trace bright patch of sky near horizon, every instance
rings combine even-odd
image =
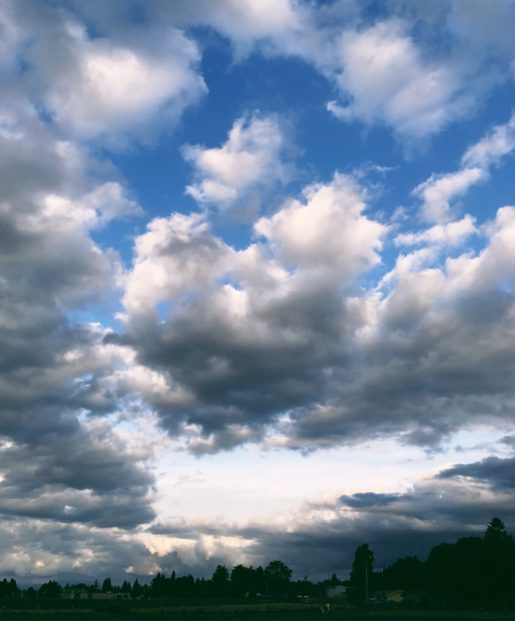
[[[511,1],[451,0],[407,3],[226,0],[111,2],[15,2],[0,0],[0,365],[0,434],[4,438],[0,495],[1,529],[14,529],[14,544],[6,543],[0,571],[34,578],[56,575],[151,574],[158,566],[208,574],[218,562],[264,562],[280,551],[301,576],[306,568],[287,551],[287,533],[293,532],[314,550],[314,571],[348,570],[352,544],[368,537],[378,545],[380,562],[388,562],[387,534],[405,528],[407,541],[453,536],[461,526],[475,533],[495,508],[515,528],[514,481],[506,475],[513,463],[515,343],[515,206],[514,187],[515,4]],[[340,560],[325,556],[318,532],[326,524],[347,551]],[[449,503],[425,518],[428,500],[441,488],[449,489]],[[456,463],[475,465],[469,477],[446,475]],[[79,569],[70,560],[75,548],[92,551]],[[38,544],[23,538],[37,527]],[[478,500],[465,525],[461,515]],[[380,529],[373,520],[383,510]]]

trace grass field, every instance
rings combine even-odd
[[[225,621],[306,621],[323,619],[327,621],[427,621],[431,620],[440,621],[515,621],[515,613],[485,612],[425,611],[391,610],[356,610],[338,606],[329,614],[322,614],[319,605],[311,604],[277,604],[224,605],[138,608],[127,606],[118,608],[99,606],[94,608],[70,609],[50,609],[0,610],[0,621],[72,621],[76,619],[82,621],[162,621],[166,620],[179,621],[206,621],[207,619]]]

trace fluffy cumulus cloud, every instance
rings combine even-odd
[[[115,350],[102,344],[105,330],[95,321],[76,322],[72,314],[99,304],[109,304],[120,289],[121,265],[116,251],[101,248],[92,238],[92,231],[99,231],[114,219],[138,214],[140,210],[121,180],[97,178],[95,161],[81,145],[57,132],[42,118],[38,106],[8,85],[0,103],[0,273],[0,353],[0,432],[2,444],[0,471],[2,476],[1,512],[8,519],[50,520],[106,526],[133,526],[153,519],[150,496],[153,479],[145,467],[151,452],[132,452],[122,437],[107,426],[96,432],[87,420],[87,412],[101,414],[116,410],[114,396],[97,392],[95,377],[110,373],[118,358]],[[8,3],[13,20],[20,17]]]
[[[431,246],[436,245],[458,246],[465,242],[469,237],[477,232],[474,219],[470,214],[466,214],[462,219],[444,224],[438,224],[415,233],[409,232],[402,233],[397,236],[395,241],[399,246],[427,245]]]
[[[380,261],[377,251],[381,249],[381,239],[386,231],[386,227],[378,222],[371,220],[364,215],[365,203],[359,188],[349,179],[337,173],[331,183],[312,186],[305,189],[306,204],[293,199],[269,218],[261,218],[255,225],[255,232],[267,239],[273,252],[287,265],[291,266],[319,268],[335,271],[339,280],[351,278],[363,270],[369,268]]]
[[[149,223],[147,232],[136,239],[134,266],[128,277],[124,301],[130,315],[152,313],[159,302],[171,301],[184,295],[192,293],[194,289],[202,290],[227,271],[232,250],[210,233],[208,224],[202,215],[196,214],[188,216],[176,213],[167,218],[158,218]]]
[[[242,58],[248,54],[257,46],[264,46],[266,50],[272,46],[289,45],[291,37],[303,27],[304,20],[308,17],[306,9],[293,0],[262,1],[252,0],[244,0],[240,2],[233,0],[224,0],[215,4],[207,0],[201,0],[193,4],[182,1],[174,3],[159,2],[149,9],[158,17],[168,19],[183,26],[200,25],[208,26],[216,30],[231,40],[238,58]]]
[[[30,2],[22,8],[14,3],[7,3],[18,35],[10,50],[14,61],[24,63],[30,70],[24,85],[31,93],[36,92],[39,102],[62,128],[84,138],[107,137],[112,144],[123,144],[128,136],[147,140],[149,126],[155,125],[156,116],[170,124],[175,123],[185,108],[194,103],[206,92],[206,86],[198,71],[200,56],[196,44],[181,31],[172,27],[163,29],[157,26],[146,33],[123,37],[91,37],[83,24],[70,12]],[[162,44],[156,45],[156,37],[161,38]]]
[[[197,216],[174,215],[167,221],[151,222],[150,231],[137,240],[137,260],[128,279],[126,298],[128,332],[124,342],[136,348],[139,362],[167,375],[169,384],[182,386],[191,397],[190,404],[160,406],[159,411],[163,424],[172,434],[201,435],[191,444],[195,451],[224,449],[260,437],[273,420],[291,409],[312,401],[326,392],[334,366],[346,366],[345,340],[353,320],[340,290],[353,286],[359,275],[379,262],[378,253],[387,227],[366,217],[364,199],[358,187],[349,179],[336,174],[330,183],[310,187],[305,192],[306,202],[289,201],[272,216],[258,220],[255,231],[265,240],[237,252],[215,238]],[[140,306],[152,302],[156,304],[167,303],[170,310],[164,322],[141,320]],[[199,286],[195,294],[188,283],[189,296],[183,297],[184,283],[193,281]]]
[[[263,116],[256,113],[239,119],[234,124],[224,145],[218,148],[208,148],[197,145],[184,147],[183,154],[186,160],[193,166],[196,180],[192,185],[187,186],[186,192],[201,204],[215,205],[222,210],[237,206],[249,208],[258,208],[262,193],[273,188],[278,183],[286,181],[291,171],[284,158],[287,145],[287,136],[278,118],[273,116]]]
[[[482,180],[486,174],[481,168],[475,167],[473,168],[465,168],[457,172],[440,175],[434,175],[414,189],[414,194],[422,199],[423,203],[423,214],[426,219],[433,222],[444,222],[449,219],[450,213],[450,201],[465,194],[471,186]]]
[[[86,224],[97,223],[95,207],[103,202],[98,198],[107,191],[101,186],[75,205],[72,199],[49,195],[31,202],[23,193],[2,204],[0,210],[0,255],[2,300],[0,337],[2,378],[0,382],[0,432],[4,441],[1,470],[3,479],[1,509],[4,514],[115,524],[127,519],[127,524],[135,524],[153,518],[147,495],[152,481],[138,463],[149,456],[132,456],[108,429],[104,429],[104,437],[92,435],[76,418],[76,412],[107,411],[115,407],[114,399],[99,400],[93,390],[95,374],[110,373],[116,356],[102,345],[103,331],[97,324],[74,324],[65,315],[82,304],[98,301],[117,285],[117,257],[101,251],[88,236]],[[107,471],[103,477],[94,475],[96,466]],[[119,188],[114,191],[120,200]],[[116,504],[121,511],[112,511]]]
[[[513,328],[513,257],[507,243],[512,234],[512,208],[502,208],[489,229],[486,247],[476,257],[466,254],[446,260],[444,269],[435,266],[441,259],[432,255],[428,264],[415,261],[406,267],[401,255],[394,270],[394,285],[383,298],[372,296],[360,304],[366,322],[355,333],[354,350],[358,363],[352,365],[335,389],[336,398],[296,419],[300,442],[310,441],[320,433],[320,442],[356,433],[367,434],[397,431],[408,441],[429,445],[459,426],[491,418],[511,419],[513,397],[507,381],[512,353],[509,344]],[[491,403],[486,412],[485,403]]]
[[[459,90],[460,81],[453,68],[446,64],[426,61],[401,23],[397,21],[385,21],[365,30],[345,32],[342,36],[339,50],[341,61],[337,83],[348,103],[343,105],[335,101],[328,103],[328,110],[341,119],[357,118],[367,123],[385,122],[403,135],[421,137],[438,131],[454,117],[466,113],[469,103],[466,95]]]
[[[488,179],[492,167],[501,164],[503,160],[509,156],[515,148],[515,116],[512,115],[507,123],[495,126],[486,136],[468,148],[461,159],[461,168],[455,172],[443,174],[434,174],[414,189],[413,194],[422,200],[422,214],[427,221],[440,223],[450,220],[453,215],[453,203],[456,199],[464,196],[471,187]]]
[[[515,56],[510,27],[515,23],[515,13],[509,0],[503,0],[486,9],[474,0],[469,11],[453,0],[426,4],[393,3],[390,17],[377,16],[371,23],[368,3],[346,2],[321,3],[287,0],[272,3],[253,0],[212,2],[153,2],[141,8],[141,15],[154,35],[168,42],[166,51],[138,37],[128,42],[126,33],[134,29],[126,6],[111,1],[101,4],[72,3],[95,29],[104,30],[107,26],[121,45],[114,46],[105,39],[91,40],[79,29],[72,27],[72,47],[79,49],[74,80],[69,80],[51,94],[51,98],[62,117],[84,131],[103,131],[112,123],[134,122],[149,110],[171,109],[175,115],[201,95],[205,87],[197,70],[198,52],[192,40],[179,32],[207,26],[231,42],[236,61],[242,62],[256,50],[269,58],[287,57],[299,58],[308,63],[334,86],[338,97],[326,104],[330,113],[345,121],[357,120],[366,124],[385,124],[404,140],[412,141],[440,132],[448,125],[469,115],[481,105],[495,85],[506,81]],[[447,43],[440,47],[429,37],[420,35],[424,30],[439,29]],[[6,12],[6,31],[16,40],[16,35]],[[92,99],[86,111],[83,96]],[[484,29],[485,18],[493,26]],[[103,90],[109,82],[114,88]]]
[[[385,124],[404,140],[413,141],[439,132],[449,124],[468,116],[480,105],[494,85],[505,80],[515,56],[514,46],[508,34],[515,21],[515,13],[510,2],[505,0],[486,10],[480,2],[473,2],[470,11],[453,1],[415,5],[396,3],[396,17],[378,18],[371,25],[366,3],[347,2],[319,3],[285,1],[274,3],[273,10],[265,3],[248,0],[238,3],[228,0],[220,3],[174,3],[173,7],[157,3],[153,16],[186,26],[209,26],[231,41],[238,61],[256,49],[268,56],[298,57],[309,63],[335,86],[338,97],[327,104],[328,111],[338,118],[347,121],[357,120],[366,124]],[[446,47],[436,45],[429,37],[420,37],[420,25],[429,29],[439,28],[448,42]],[[496,27],[484,28],[485,19]],[[415,41],[415,32],[421,43]]]
[[[129,454],[121,442],[111,438],[106,441],[101,435],[109,437],[109,428],[104,429],[102,435],[89,433],[69,417],[54,424],[54,429],[43,435],[40,428],[36,437],[22,437],[18,443],[8,439],[3,443],[0,470],[2,474],[1,513],[6,516],[56,520],[62,522],[85,523],[101,526],[133,527],[153,519],[154,513],[150,505],[149,488],[153,480],[139,462],[148,457],[142,452]]]
[[[204,81],[195,73],[199,57],[196,46],[181,33],[172,30],[164,34],[167,45],[158,57],[149,50],[117,46],[110,42],[90,40],[81,28],[73,24],[68,24],[63,29],[64,46],[74,54],[72,59],[67,58],[64,73],[59,66],[54,69],[59,76],[49,75],[50,83],[46,97],[47,104],[57,121],[81,135],[90,136],[121,132],[128,129],[133,133],[140,124],[148,124],[156,113],[162,115],[172,123],[186,106],[199,98],[205,91]]]
[[[489,134],[468,149],[465,153],[462,159],[464,166],[477,166],[483,169],[487,169],[491,166],[496,164],[515,149],[515,115],[512,115],[507,123],[495,126]]]
[[[432,447],[457,429],[490,420],[510,421],[514,396],[509,380],[511,374],[513,318],[513,207],[501,207],[494,218],[478,229],[472,216],[397,236],[396,245],[417,247],[411,252],[399,255],[393,268],[383,273],[376,286],[358,287],[380,265],[382,246],[389,227],[366,215],[366,197],[353,179],[337,174],[330,183],[307,187],[303,200],[288,200],[272,215],[260,218],[254,226],[259,241],[237,252],[210,234],[206,224],[185,244],[169,225],[171,221],[193,222],[175,214],[169,222],[150,225],[167,234],[138,261],[128,279],[126,344],[136,349],[138,363],[164,375],[171,394],[188,395],[189,402],[152,399],[164,427],[174,436],[185,436],[195,452],[210,452],[266,437],[267,444],[306,449],[356,441],[389,433],[406,442]],[[168,305],[167,317],[142,323],[131,300],[141,289],[142,299]],[[182,277],[195,273],[195,294],[184,298]],[[477,252],[459,250],[471,234],[482,241]],[[155,234],[151,231],[136,241],[141,250]],[[150,294],[143,283],[153,283]]]
[[[395,17],[378,19],[373,25],[361,16],[341,35],[334,37],[336,52],[323,60],[310,54],[315,63],[340,88],[340,98],[330,102],[327,107],[336,117],[346,121],[357,119],[367,124],[383,123],[390,127],[404,139],[421,138],[440,132],[447,125],[470,115],[482,104],[496,84],[510,82],[510,68],[515,56],[515,47],[508,33],[515,23],[515,11],[511,2],[503,0],[490,7],[475,1],[465,7],[459,2],[448,0],[437,3],[395,3]],[[423,33],[439,31],[446,42],[445,46],[437,44]]]

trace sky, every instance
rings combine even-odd
[[[158,571],[209,577],[218,563],[264,565],[277,558],[291,566],[295,577],[347,576],[357,544],[371,545],[379,568],[406,554],[425,557],[434,544],[481,533],[494,515],[515,533],[515,108],[515,2],[511,0],[173,0],[0,0],[0,575],[33,585],[48,580],[149,579]]]

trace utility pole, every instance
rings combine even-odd
[[[368,602],[369,596],[368,577],[368,562],[365,566],[365,593],[366,598],[365,600],[367,604]]]

